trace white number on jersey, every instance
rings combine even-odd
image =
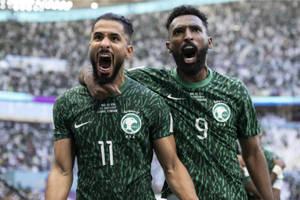
[[[109,155],[110,165],[113,165],[113,146],[112,141],[106,141],[106,144],[109,145]],[[98,141],[98,144],[102,145],[101,146],[101,150],[102,164],[105,165],[106,165],[105,154],[105,150],[104,150],[106,145],[104,145],[104,141]]]
[[[206,138],[207,138],[208,124],[206,120],[202,118],[197,118],[195,122],[195,126],[198,131],[201,132],[201,135],[197,135],[198,138],[202,140]]]

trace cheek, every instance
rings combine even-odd
[[[173,50],[178,50],[179,49],[182,42],[181,41],[177,39],[178,40],[172,40],[170,44],[170,48]]]
[[[90,54],[94,54],[95,50],[95,49],[94,45],[90,45],[89,48],[89,50]]]
[[[117,48],[113,48],[114,54],[116,59],[117,58],[122,58],[126,57],[127,53],[127,49],[123,47],[115,47]]]

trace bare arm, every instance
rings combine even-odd
[[[174,135],[162,138],[153,141],[153,145],[158,159],[164,171],[167,182],[172,191],[179,199],[183,200],[198,199],[196,193],[192,180],[188,172],[182,163],[179,159],[176,153],[176,147],[174,137]]]
[[[279,200],[280,196],[280,190],[278,189],[273,188],[272,191],[273,189],[274,200]]]
[[[95,83],[94,80],[92,68],[88,67],[84,67],[82,68],[81,68],[78,79],[80,84],[86,86],[87,86],[88,89],[90,93],[93,98],[101,100],[105,99],[114,95],[115,94],[116,94],[120,95],[121,93],[117,84],[113,83],[109,83],[101,85],[101,86]]]
[[[74,157],[75,157],[73,148],[72,141],[71,139],[63,139],[54,142],[54,150],[55,158],[53,167],[48,178],[46,192],[46,200],[66,200],[68,196],[73,180],[73,173]]]
[[[255,185],[259,192],[261,196],[264,200],[272,200],[273,198],[269,173],[268,170],[266,161],[258,142],[258,136],[254,137],[253,137],[246,139],[239,139],[242,149],[242,154],[248,170]]]

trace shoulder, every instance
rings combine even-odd
[[[136,67],[128,69],[127,69],[126,73],[128,73],[130,75],[144,75],[161,76],[166,76],[171,75],[171,70],[166,69],[161,67],[153,67],[139,66],[141,67]]]
[[[213,78],[213,85],[218,85],[228,92],[240,97],[241,96],[249,96],[249,94],[246,86],[240,79],[226,75],[218,73],[218,72],[213,70],[214,75]]]
[[[224,74],[220,74],[219,72],[212,70],[214,74],[214,80],[222,82],[226,82],[226,84],[232,85],[234,86],[245,87],[244,83],[239,79],[238,78],[229,76]]]
[[[64,106],[75,103],[77,101],[81,98],[78,97],[83,96],[89,96],[89,94],[87,88],[83,86],[79,85],[79,86],[74,87],[65,91],[65,92],[60,95],[59,95],[54,104],[54,107],[59,107]]]
[[[149,107],[160,105],[166,106],[164,99],[158,94],[153,91],[147,87],[136,81],[128,77],[129,81],[129,87],[127,88],[128,94],[130,94],[131,99],[133,96],[134,101],[142,101]]]
[[[148,88],[135,80],[128,77],[127,77],[129,80],[129,87],[128,89],[133,93],[137,94],[137,93],[143,97],[143,96],[145,97],[154,96],[160,98],[160,96],[159,95]]]

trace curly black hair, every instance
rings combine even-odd
[[[184,15],[194,15],[201,19],[206,28],[207,28],[208,24],[206,15],[202,12],[194,7],[186,5],[181,5],[183,6],[175,7],[169,15],[168,19],[167,20],[166,27],[168,31],[171,23],[176,17]]]

